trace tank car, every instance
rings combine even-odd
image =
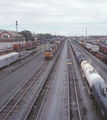
[[[103,116],[106,118],[107,118],[107,113],[106,115],[107,111],[107,86],[104,81],[103,79],[95,69],[90,64],[87,60],[83,60],[80,64],[80,65],[85,76],[89,86],[90,92],[92,92],[93,95],[101,111]]]
[[[91,48],[92,52],[99,52],[99,46],[97,45],[92,45]]]
[[[72,47],[74,51],[74,52],[79,64],[80,64],[82,70],[84,75],[85,76],[88,83],[89,89],[90,91],[93,95],[101,111],[103,116],[107,119],[107,85],[104,81],[104,80],[100,75],[88,61],[81,51],[74,45],[72,45]]]
[[[80,64],[81,67],[83,72],[85,75],[90,87],[92,88],[92,87],[96,82],[101,81],[99,82],[104,82],[103,78],[99,75],[97,71],[93,68],[87,60],[83,60]]]
[[[107,84],[104,82],[99,81],[95,83],[94,84],[92,87],[92,91],[95,99],[101,111],[103,116],[107,119]]]
[[[107,111],[107,86],[104,81],[103,79],[98,73],[89,63],[89,62],[83,60],[81,63],[81,67],[83,71],[83,72],[85,75],[86,79],[88,82],[90,90],[92,93],[101,111],[103,116],[105,116],[107,119],[107,113],[106,115]]]
[[[82,55],[84,54],[80,51],[82,50],[76,49],[78,48],[74,45],[72,45],[73,49],[74,52],[79,63],[80,64],[82,60],[85,60],[86,59],[85,55]]]
[[[87,43],[85,43],[85,47],[88,49],[91,49],[92,45],[93,44]]]

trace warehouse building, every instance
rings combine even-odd
[[[14,31],[6,30],[4,30],[0,29],[0,47],[13,47],[13,45],[17,43],[18,45],[19,43],[22,44],[26,41],[25,37],[24,37],[18,33]]]

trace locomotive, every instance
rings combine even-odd
[[[52,46],[45,50],[45,59],[49,59],[53,57],[55,53],[58,48],[58,45],[52,45]]]
[[[78,48],[73,44],[71,44],[77,60],[79,64],[81,67],[83,73],[85,77],[88,84],[89,89],[91,94],[94,96],[95,100],[96,101],[101,112],[103,116],[103,117],[107,119],[107,85],[104,80],[100,75],[94,68],[86,58],[84,54],[83,54],[79,48]]]

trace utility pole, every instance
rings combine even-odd
[[[86,29],[86,37],[87,35],[87,27]]]
[[[18,32],[18,21],[16,21],[16,32]]]

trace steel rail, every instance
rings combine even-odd
[[[71,120],[70,111],[70,83],[69,70],[69,65],[67,65],[68,75],[67,73],[68,83],[68,120]],[[67,57],[68,55],[68,60],[69,58],[69,51],[69,47],[66,48],[68,48],[67,50],[68,50],[67,54],[68,53]],[[68,42],[67,40],[67,45],[68,46]]]
[[[75,79],[75,75],[73,71],[74,69],[74,67],[73,63],[74,65],[72,57],[70,56],[72,60],[71,70],[72,72],[72,76],[74,83],[75,91],[76,97],[77,109],[78,107],[79,120],[83,120],[82,119],[80,111],[80,106],[79,108],[80,104],[79,106],[78,94],[76,84]],[[72,50],[71,46],[70,44],[70,47]],[[71,50],[70,49],[70,51],[71,51]]]
[[[101,109],[96,107],[96,103],[95,99],[93,99],[95,110],[96,108],[96,112],[99,117],[101,120],[105,120],[107,118],[104,118],[103,114],[102,116],[102,111],[100,110]],[[89,53],[87,54],[93,57],[91,58],[95,61],[96,61],[95,58],[95,56],[88,51],[86,50],[76,43],[73,44],[75,44],[81,49],[86,53],[84,54]],[[91,95],[92,95],[90,92],[89,88],[87,84],[87,81],[84,77],[83,81],[84,80],[87,90],[90,96]],[[103,67],[103,63],[104,65],[103,61],[102,64],[99,66]],[[106,68],[102,68],[105,69],[107,72],[107,69]],[[96,58],[98,59],[97,56]],[[96,63],[95,62],[95,64],[96,64]],[[98,64],[98,63],[97,62],[97,64]],[[99,114],[98,115],[98,113],[99,113]]]
[[[93,60],[94,61],[95,61],[94,64],[95,63],[96,64],[96,60],[95,59],[97,58],[101,63],[100,65],[103,69],[107,71],[107,67],[106,69],[105,66],[107,64],[104,63],[98,58],[92,54],[92,53],[85,49],[81,46],[75,42],[73,40],[73,43],[77,45],[80,49],[82,49],[85,53],[86,54],[90,55]],[[98,63],[97,62],[97,64],[98,64]]]
[[[29,109],[24,119],[24,120],[28,119],[28,117],[30,113],[33,108],[34,104],[39,96],[40,93],[46,81],[47,80],[44,80],[44,81],[41,86],[36,96]],[[45,79],[46,79],[47,78],[49,73],[50,73],[50,69],[49,71]]]
[[[0,110],[0,116],[3,113],[3,110],[5,109],[5,107],[7,107],[8,105],[11,101],[23,88],[32,78],[40,70],[40,72],[38,73],[38,75],[35,77],[35,79],[33,79],[33,81],[29,85],[22,94],[19,99],[15,103],[12,108],[9,111],[6,116],[3,118],[4,120],[7,119],[8,116],[9,116],[9,114],[12,112],[12,110],[14,109],[18,102],[22,99],[22,97],[25,95],[26,92],[28,91],[28,90],[39,76],[41,73],[43,71],[46,65],[49,63],[47,61],[45,61],[40,68],[38,68],[38,70],[35,71],[28,80],[21,86],[21,88],[12,96],[9,101],[2,107],[2,109]],[[43,69],[41,70],[41,68]],[[43,67],[43,68],[42,67]]]
[[[55,60],[51,66],[50,70],[49,70],[47,75],[46,76],[44,81],[39,91],[38,92],[38,93],[35,98],[33,102],[26,115],[24,119],[24,120],[28,120],[34,105],[36,102],[39,96],[43,89],[44,85],[51,73],[53,68],[57,62],[57,60],[60,54],[60,52],[63,46],[62,45],[56,56]],[[45,94],[41,103],[40,107],[36,116],[34,117],[36,117],[35,120],[38,120],[41,110],[43,106],[44,102],[46,98],[46,96],[47,94],[52,81],[52,77],[51,80],[49,82],[47,90],[46,89]]]
[[[50,85],[51,85],[53,78],[52,77],[49,83],[47,90],[47,89],[38,113],[36,118],[36,120],[38,120],[41,111],[45,100],[46,98],[46,95],[47,95],[48,91],[49,91]],[[53,67],[52,67],[53,70],[54,65],[58,64],[56,62],[58,61],[55,61],[54,65],[53,65]],[[50,74],[52,70],[49,73]],[[51,76],[49,75],[48,77]],[[54,75],[52,75],[53,77]],[[55,70],[54,70],[55,71]],[[54,72],[55,73],[55,72]]]

